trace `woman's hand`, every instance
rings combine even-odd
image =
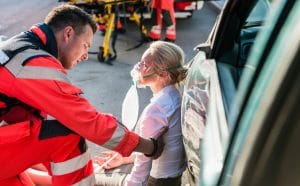
[[[100,154],[102,154],[106,157],[96,157],[95,160],[100,166],[103,165],[103,168],[106,169],[111,169],[119,166],[124,164],[124,159],[122,155],[116,152],[112,151],[105,151]],[[112,158],[114,159],[111,159]]]

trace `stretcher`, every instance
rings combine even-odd
[[[132,6],[129,19],[130,20],[136,23],[141,32],[143,38],[147,38],[147,31],[146,27],[142,24],[143,22],[143,17],[138,15],[136,11],[136,6],[144,7],[148,6],[149,1],[143,0],[59,0],[59,2],[66,2],[72,4],[81,8],[87,12],[87,13],[91,14],[93,18],[98,25],[99,30],[103,30],[104,34],[103,44],[99,47],[99,52],[89,52],[92,54],[97,54],[97,58],[99,62],[104,62],[108,64],[112,64],[112,61],[117,58],[117,53],[115,48],[117,37],[118,31],[117,29],[120,22],[119,11],[120,7],[125,5]]]
[[[141,37],[141,42],[137,45],[130,49],[133,49],[138,47],[148,40],[148,32],[146,27],[144,24],[144,18],[150,18],[149,7],[150,0],[59,0],[59,2],[66,2],[72,4],[81,8],[91,15],[98,25],[99,30],[102,30],[104,37],[102,45],[99,47],[99,52],[90,52],[90,54],[96,54],[99,62],[103,62],[111,65],[113,60],[117,58],[117,52],[115,47],[118,33],[118,29],[120,24],[120,16],[124,17],[128,17],[130,21],[134,22],[139,30]],[[191,17],[193,11],[202,7],[203,5],[199,6],[199,2],[203,4],[203,1],[183,0],[174,1],[174,5],[175,11],[179,12],[184,13],[186,17]],[[122,12],[120,11],[122,8]]]

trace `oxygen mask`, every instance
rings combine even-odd
[[[145,88],[145,86],[140,84],[139,82],[141,78],[141,74],[139,70],[139,66],[137,63],[133,68],[130,73],[132,78],[133,83],[139,88]]]

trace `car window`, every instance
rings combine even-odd
[[[269,8],[269,2],[266,0],[259,0],[256,4],[252,5],[255,2],[248,4],[248,9],[252,8],[251,10],[247,10],[245,7],[241,6],[238,8],[243,8],[243,11],[242,11],[235,7],[236,12],[232,11],[227,20],[224,13],[225,19],[222,17],[222,24],[217,28],[220,30],[224,32],[218,31],[219,36],[214,37],[216,38],[215,45],[214,44],[215,52],[213,57],[216,61],[219,75],[220,84],[225,111],[227,119],[231,111],[233,102],[236,95],[236,91],[245,68],[248,57],[253,45],[256,40],[256,36],[264,26],[263,23],[268,12]],[[249,12],[248,15],[244,12]],[[230,125],[232,123],[227,123]],[[245,18],[243,17],[248,16]],[[221,26],[225,28],[220,27]]]
[[[270,9],[270,5],[269,1],[258,1],[254,8],[252,10],[250,14],[247,18],[244,25],[247,26],[247,25],[260,24],[264,22],[269,9]]]

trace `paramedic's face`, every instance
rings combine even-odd
[[[83,32],[77,35],[72,27],[67,28],[66,26],[66,30],[64,33],[64,39],[63,46],[60,47],[59,54],[59,59],[66,70],[67,69],[71,69],[82,61],[89,59],[88,58],[88,49],[90,48],[92,41],[93,37],[93,33],[92,28],[88,25],[86,25],[84,29],[83,27]]]

